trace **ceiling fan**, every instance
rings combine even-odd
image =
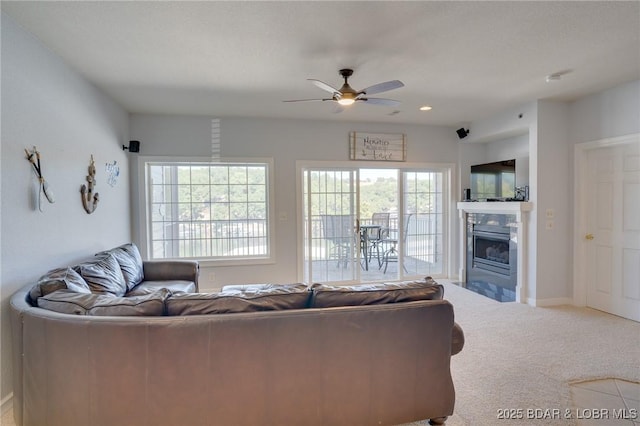
[[[395,107],[399,106],[400,102],[392,99],[376,98],[371,98],[367,95],[376,94],[405,86],[400,80],[393,80],[376,84],[368,87],[359,91],[354,90],[348,83],[348,79],[353,73],[353,69],[341,69],[339,72],[344,79],[344,84],[339,90],[319,80],[313,79],[307,79],[318,87],[332,94],[331,98],[312,99],[286,100],[282,102],[335,101],[342,106],[347,106],[360,101],[372,104]]]

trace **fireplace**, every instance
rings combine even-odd
[[[528,270],[529,266],[528,233],[528,217],[533,208],[533,202],[458,202],[457,207],[460,219],[460,236],[461,234],[459,281],[460,285],[499,301],[515,301],[521,303],[530,303],[528,296]],[[507,243],[509,256],[505,255]],[[477,234],[474,239],[474,230]],[[487,252],[488,247],[493,249]]]
[[[502,302],[515,301],[517,280],[517,233],[515,228],[512,224],[510,215],[471,214],[468,218],[467,247],[467,265],[466,288]]]
[[[474,267],[498,273],[506,276],[510,275],[511,264],[510,257],[510,229],[506,227],[490,225],[475,225],[472,232],[473,240],[472,254]]]

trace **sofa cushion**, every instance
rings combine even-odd
[[[127,290],[131,290],[144,279],[143,270],[143,262],[139,251],[136,245],[132,243],[128,243],[107,251],[101,252],[96,255],[101,257],[108,254],[112,254],[116,259],[119,265],[127,287]]]
[[[130,291],[126,293],[126,297],[144,295],[153,293],[161,289],[166,289],[173,293],[197,293],[197,287],[193,281],[181,280],[173,280],[155,281],[145,280],[140,283]]]
[[[88,284],[92,293],[103,294],[111,294],[119,297],[125,295],[127,288],[126,283],[116,258],[111,254],[106,254],[94,260],[78,265],[76,269]]]
[[[321,284],[314,284],[311,288],[313,293],[311,307],[317,308],[395,303],[443,298],[444,288],[430,277],[422,281],[411,281],[392,283],[380,283],[349,286],[333,286]]]
[[[167,300],[167,315],[198,315],[232,313],[292,309],[300,309],[308,307],[310,292],[306,284],[299,284],[279,285],[272,284],[251,288],[226,290],[216,293],[175,294]]]
[[[275,284],[232,284],[230,285],[226,285],[222,287],[222,291],[242,291],[260,289],[267,289],[273,286]]]
[[[64,268],[58,268],[50,271],[45,274],[39,279],[37,284],[32,287],[29,294],[32,304],[36,305],[38,298],[46,295],[58,290],[65,289],[79,293],[91,293],[89,286],[86,282],[76,271],[69,267]]]
[[[162,289],[154,293],[145,296],[127,297],[117,297],[107,294],[97,294],[93,293],[85,294],[73,292],[69,290],[59,290],[39,298],[38,303],[39,307],[53,311],[68,314],[96,316],[160,316],[165,314],[165,301],[170,294],[168,290]]]

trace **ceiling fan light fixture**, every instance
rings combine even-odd
[[[337,101],[340,105],[344,106],[348,106],[353,104],[355,101],[355,99],[349,98],[342,98]]]
[[[358,101],[365,102],[374,105],[390,106],[396,108],[399,106],[400,102],[395,100],[382,98],[372,98],[367,95],[379,93],[399,88],[405,86],[402,82],[398,80],[387,81],[373,85],[359,91],[354,90],[348,83],[348,77],[353,74],[353,70],[349,69],[341,69],[340,74],[344,79],[344,83],[340,89],[337,89],[328,84],[316,79],[307,79],[317,87],[327,92],[331,93],[331,98],[286,100],[282,102],[330,101],[337,102],[340,106],[350,106]]]

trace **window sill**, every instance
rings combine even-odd
[[[263,265],[276,263],[275,259],[269,258],[254,258],[232,259],[197,259],[189,259],[198,261],[201,267],[219,267],[240,266]]]

